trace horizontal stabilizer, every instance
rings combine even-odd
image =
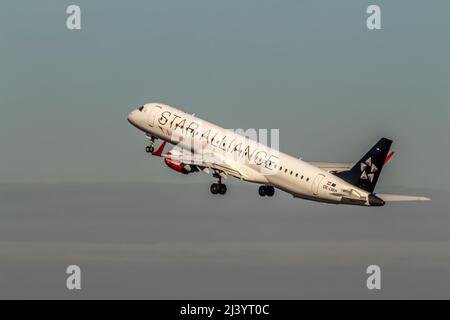
[[[346,171],[351,169],[354,165],[354,163],[343,163],[325,162],[308,162],[311,164],[332,173]]]
[[[382,194],[376,193],[375,195],[383,200],[387,202],[390,201],[427,201],[432,199],[426,197],[420,196],[399,195],[391,194]]]

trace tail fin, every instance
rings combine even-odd
[[[349,170],[336,173],[335,175],[350,183],[355,186],[372,193],[375,187],[388,154],[392,141],[386,138],[381,138],[368,152]]]

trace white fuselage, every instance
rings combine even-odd
[[[328,203],[341,203],[342,198],[355,200],[363,205],[368,205],[368,198],[369,193],[348,183],[326,170],[316,167],[309,163],[264,145],[247,137],[200,119],[168,105],[157,103],[150,103],[130,113],[128,119],[134,126],[148,134],[177,145],[179,147],[195,154],[213,154],[217,155],[216,159],[221,159],[243,174],[241,179],[246,181],[273,186],[297,197]]]

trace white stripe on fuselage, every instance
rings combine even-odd
[[[363,199],[367,199],[368,193],[348,183],[336,176],[322,169],[250,139],[167,105],[156,103],[149,103],[144,106],[143,112],[135,111],[141,113],[140,118],[134,125],[145,132],[177,145],[182,148],[189,150],[190,149],[196,153],[213,152],[232,161],[239,160],[239,163],[263,174],[268,184],[287,192],[295,196],[323,202],[340,202],[342,194],[347,196],[352,189],[354,197],[358,193]],[[247,181],[262,183],[262,181],[257,179]]]

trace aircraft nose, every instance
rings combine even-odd
[[[128,114],[127,119],[131,124],[134,124],[135,123],[136,111],[137,110],[134,110]]]

